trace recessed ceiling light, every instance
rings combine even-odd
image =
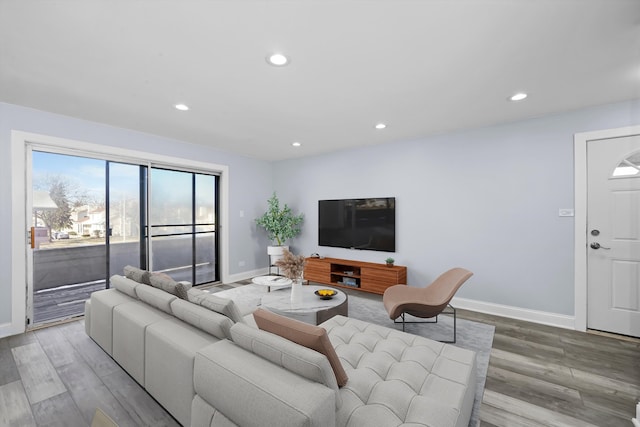
[[[284,66],[288,64],[289,60],[285,55],[278,53],[268,55],[266,59],[269,64],[275,66]]]
[[[177,110],[184,111],[188,111],[189,109],[189,107],[187,105],[183,104],[175,104],[174,106]]]
[[[385,129],[387,126],[387,125],[383,123],[379,123],[375,125],[375,128],[381,130],[381,129]]]
[[[293,141],[292,146],[296,147],[300,147],[301,145],[301,143],[299,142],[294,142]]]
[[[520,101],[525,99],[528,95],[525,93],[517,93],[515,94],[509,98],[512,101]]]

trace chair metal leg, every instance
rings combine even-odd
[[[455,343],[457,336],[457,320],[456,309],[450,304],[447,306],[453,311],[444,311],[440,314],[453,314],[453,340],[449,341],[450,340],[441,341],[439,342],[448,343]],[[405,321],[405,313],[402,313],[400,317],[401,317],[402,321],[401,322],[394,318],[394,323],[397,324],[401,323],[403,333],[405,330],[405,323],[438,323],[438,315],[435,316],[435,321]]]
[[[457,338],[457,322],[456,309],[448,303],[448,307],[452,309],[453,317],[453,340],[451,341],[442,341],[440,342],[449,343],[455,343]],[[451,312],[450,312],[446,314],[451,314]]]

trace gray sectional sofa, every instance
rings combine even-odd
[[[111,289],[95,292],[85,305],[85,325],[87,334],[97,343],[184,426],[202,427],[217,426],[316,426],[320,427],[395,426],[467,427],[476,389],[475,353],[449,345],[343,316],[336,316],[322,324],[348,377],[346,384],[338,388],[335,374],[325,355],[269,332],[257,328],[251,317],[243,317],[231,301],[205,295],[199,290],[189,290],[191,302],[174,295],[171,288],[153,287],[122,276],[113,276],[111,280]]]

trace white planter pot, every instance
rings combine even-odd
[[[268,255],[272,256],[273,255],[282,255],[285,249],[289,250],[289,246],[283,245],[279,246],[269,246],[267,247],[267,251]]]
[[[283,258],[284,249],[289,250],[289,246],[281,245],[283,246],[268,246],[267,248],[267,252],[270,258],[270,265],[274,266],[276,261]]]

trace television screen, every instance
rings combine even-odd
[[[395,198],[379,198],[324,200],[319,201],[319,245],[324,246],[395,252]]]
[[[319,246],[345,247],[351,247],[353,240],[353,204],[351,200],[324,200],[319,202]]]

